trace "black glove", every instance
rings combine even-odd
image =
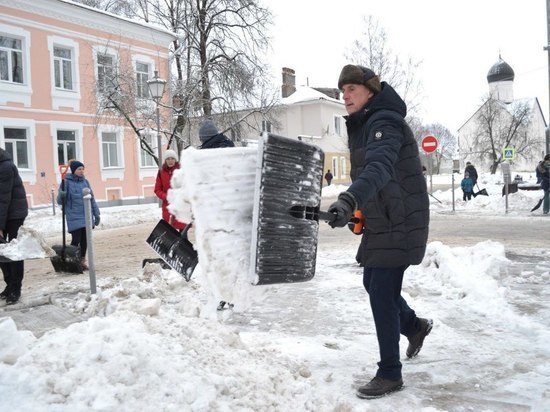
[[[329,207],[328,212],[336,215],[336,218],[328,224],[333,228],[338,227],[342,227],[346,226],[352,217],[355,209],[356,209],[356,201],[354,197],[351,193],[346,191],[339,194],[338,200]]]
[[[95,226],[99,226],[100,222],[100,216],[98,215],[97,214],[94,218],[94,224]]]
[[[66,197],[66,191],[60,190],[59,191],[59,195],[60,199],[65,199]]]

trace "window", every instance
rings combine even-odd
[[[78,158],[76,151],[76,132],[69,130],[57,130],[57,144],[58,164],[61,165],[68,164],[69,160]]]
[[[13,160],[13,161],[18,168],[30,168],[29,163],[29,148],[27,136],[27,129],[21,128],[8,128],[4,128],[5,150],[9,153]]]
[[[138,62],[136,62],[136,96],[139,98],[149,98],[149,90],[147,82],[149,79],[150,68],[149,64]]]
[[[347,177],[347,161],[345,157],[340,157],[340,178],[342,178],[342,179]]]
[[[339,170],[338,157],[332,157],[332,171],[334,179],[338,179],[340,178],[339,174]]]
[[[343,120],[341,116],[337,115],[338,116],[334,116],[334,130],[336,135],[341,136],[342,136],[342,120]]]
[[[102,153],[103,167],[106,168],[115,167],[119,167],[120,165],[118,153],[118,149],[117,134],[114,132],[102,132]]]
[[[0,80],[15,83],[23,84],[24,80],[23,75],[23,51],[22,40],[17,38],[0,35]]]
[[[116,84],[115,77],[115,59],[112,55],[97,53],[98,86],[98,91],[102,94],[112,90]]]
[[[68,90],[73,90],[73,80],[72,69],[73,65],[72,60],[72,53],[71,49],[55,46],[54,49],[54,71],[55,87],[58,88]]]
[[[270,126],[272,126],[270,122],[266,120],[263,120],[262,123],[262,132],[266,132],[271,133],[272,127]]]
[[[140,155],[141,167],[157,166],[156,165],[155,161],[152,155],[148,153],[142,148],[140,148]],[[146,133],[141,135],[141,139],[145,141],[153,151],[157,150],[157,140],[154,134],[150,132],[146,132]]]

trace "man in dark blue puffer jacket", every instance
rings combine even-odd
[[[4,149],[0,148],[0,243],[5,243],[17,238],[19,228],[23,225],[24,221],[28,214],[28,207],[25,190],[17,168],[10,156]],[[1,262],[0,265],[6,285],[5,289],[0,294],[0,299],[6,299],[7,304],[14,304],[20,299],[22,283],[24,272],[24,261],[15,261],[13,262]]]
[[[432,329],[432,320],[418,318],[401,295],[403,276],[408,266],[421,263],[425,253],[428,235],[429,217],[429,199],[418,151],[418,145],[409,126],[404,119],[406,115],[406,104],[389,84],[380,81],[378,76],[369,68],[349,64],[342,69],[338,82],[348,114],[346,121],[349,142],[352,184],[329,208],[329,212],[336,214],[336,219],[331,223],[331,227],[345,227],[356,209],[360,209],[365,219],[365,227],[357,258],[364,268],[363,285],[368,293],[379,345],[380,359],[375,377],[367,384],[358,388],[357,395],[362,398],[375,398],[400,389],[403,385],[399,346],[400,333],[408,338],[409,344],[406,354],[410,358],[416,356],[421,349],[424,339]]]

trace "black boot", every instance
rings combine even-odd
[[[6,299],[9,293],[9,286],[5,286],[7,287],[0,293],[0,299]]]
[[[368,399],[377,398],[386,395],[390,393],[401,389],[403,385],[403,379],[393,380],[386,379],[379,377],[374,377],[369,383],[358,388],[356,394],[360,398],[364,399]]]
[[[433,327],[433,322],[431,319],[427,319],[419,318],[418,320],[420,324],[420,331],[413,336],[409,338],[408,337],[409,343],[406,353],[407,357],[410,358],[417,356],[421,349],[425,338],[431,331]]]
[[[20,297],[21,293],[16,291],[11,291],[7,294],[6,299],[6,301],[7,305],[11,305],[17,303]]]

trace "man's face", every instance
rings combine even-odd
[[[369,100],[374,96],[373,92],[369,90],[366,86],[358,84],[344,84],[342,87],[343,97],[346,109],[349,115],[362,109]]]

